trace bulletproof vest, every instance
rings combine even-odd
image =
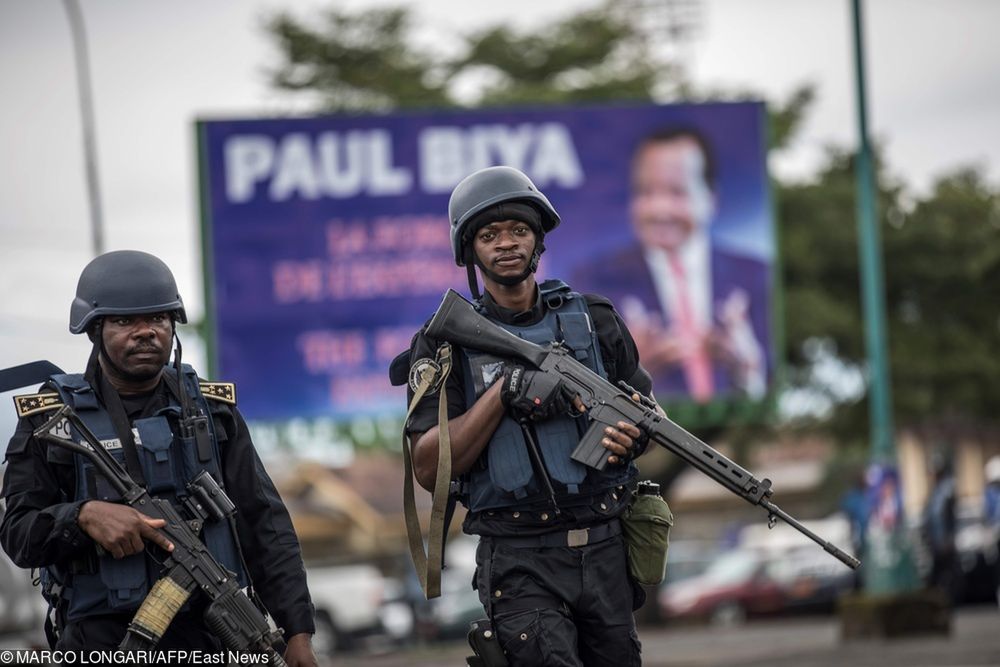
[[[208,420],[212,445],[209,461],[199,461],[195,439],[175,435],[180,414],[180,406],[171,392],[171,405],[151,417],[135,420],[132,425],[136,448],[147,491],[154,497],[168,500],[184,516],[182,501],[187,494],[186,485],[202,470],[207,470],[222,487],[219,446],[213,418]],[[98,555],[96,568],[67,568],[51,566],[42,570],[43,581],[54,581],[62,587],[61,597],[67,602],[67,621],[93,615],[136,610],[160,575],[158,566],[148,555],[148,550],[117,560],[109,554]],[[114,428],[111,416],[98,400],[92,386],[80,374],[64,374],[51,377],[64,403],[72,407],[84,423],[123,467],[127,467],[123,445]],[[233,533],[226,521],[206,521],[200,537],[218,562],[239,577],[241,587],[249,581],[241,565]],[[117,502],[122,498],[84,456],[73,454],[77,495],[71,501],[94,500]],[[212,413],[200,390],[197,374],[189,365],[183,365],[183,383],[178,384],[207,416]],[[163,371],[175,376],[174,369],[167,368]]]
[[[461,500],[473,512],[503,508],[529,509],[547,503],[549,498],[543,493],[544,484],[533,468],[522,426],[509,416],[504,416],[483,454],[466,476]],[[570,457],[589,424],[588,418],[564,415],[528,425],[534,432],[542,460],[555,489],[561,507],[588,503],[593,497],[628,481],[635,473],[634,465],[609,467],[604,471],[593,470]],[[569,349],[580,362],[606,378],[597,338],[584,297],[559,280],[550,280],[539,285],[540,295],[546,306],[543,318],[535,324],[523,326],[497,322],[499,326],[526,340],[541,345],[557,342]],[[470,349],[463,349],[462,362],[466,391],[466,408],[470,407],[503,373],[504,359]],[[480,307],[482,315],[489,315]]]

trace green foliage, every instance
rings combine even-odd
[[[411,27],[409,12],[401,8],[369,10],[355,15],[333,9],[326,11],[324,24],[316,29],[309,28],[286,13],[277,14],[267,21],[267,30],[274,38],[286,62],[271,73],[271,83],[276,88],[289,91],[308,91],[319,94],[324,111],[359,111],[386,110],[398,107],[441,107],[450,103],[443,84],[436,80],[437,63],[411,46],[408,38]]]
[[[564,21],[519,35],[506,26],[497,26],[472,36],[468,41],[468,54],[455,64],[456,71],[484,68],[494,76],[496,82],[478,98],[477,105],[492,106],[547,103],[619,100],[651,100],[654,85],[664,73],[647,52],[636,27],[616,16],[610,5],[569,16]]]
[[[953,415],[995,420],[1000,391],[996,378],[1000,377],[1000,321],[996,305],[1000,302],[1000,195],[986,183],[979,171],[964,169],[939,180],[930,196],[918,202],[910,214],[903,216],[898,227],[884,227],[887,279],[887,300],[896,412],[911,421],[925,420],[928,415]]]
[[[323,111],[362,111],[420,107],[489,106],[652,99],[653,87],[675,74],[674,69],[650,56],[636,27],[618,16],[611,3],[532,31],[520,33],[499,25],[466,38],[463,52],[454,58],[428,52],[412,46],[412,17],[408,8],[370,9],[354,13],[328,10],[321,25],[314,28],[284,12],[267,20],[266,28],[276,42],[284,63],[271,73],[271,84],[281,90],[317,93]],[[473,81],[473,98],[460,101],[456,83]]]
[[[1000,374],[1000,326],[995,305],[1000,301],[1000,197],[975,170],[962,170],[941,179],[930,194],[903,207],[905,190],[880,174],[879,219],[883,245],[888,331],[895,416],[900,425],[926,424],[941,416],[959,416],[969,420],[993,420],[1000,391],[993,380]],[[848,367],[863,368],[865,355],[861,314],[853,164],[847,152],[832,150],[822,171],[810,183],[778,185],[780,239],[783,253],[786,321],[786,356],[800,385],[812,381],[808,370],[817,358],[809,352],[821,347]],[[863,402],[842,404],[829,426],[847,440],[864,441],[867,421]],[[813,383],[812,389],[822,392],[825,388]]]

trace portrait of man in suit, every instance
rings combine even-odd
[[[614,301],[634,337],[644,367],[651,373],[658,397],[688,397],[700,403],[722,397],[760,398],[767,391],[768,359],[762,341],[768,340],[767,304],[770,277],[767,261],[718,242],[710,231],[717,209],[716,166],[710,144],[700,132],[686,126],[655,131],[641,140],[633,153],[630,175],[629,217],[635,242],[621,251],[589,266],[582,284],[593,285]]]

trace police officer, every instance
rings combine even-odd
[[[581,401],[528,368],[469,349],[454,349],[454,369],[445,381],[453,470],[461,502],[468,508],[463,531],[480,536],[475,586],[511,666],[640,665],[640,648],[632,613],[642,602],[642,590],[630,581],[619,517],[629,504],[637,471],[632,460],[643,451],[646,437],[635,425],[622,422],[608,429],[603,443],[611,464],[602,473],[571,460],[570,455],[588,424]],[[492,167],[475,172],[456,186],[450,200],[451,241],[456,264],[467,267],[470,286],[479,312],[509,331],[540,345],[558,341],[572,349],[577,359],[613,382],[624,381],[651,397],[651,380],[640,365],[632,337],[609,301],[597,295],[580,295],[556,279],[537,284],[534,276],[546,235],[560,223],[556,210],[524,173],[509,167]],[[439,441],[438,388],[416,405],[407,426],[417,482],[428,490],[434,489]],[[433,359],[440,343],[420,331],[410,344],[411,376]],[[480,270],[485,290],[480,298],[475,266]],[[411,379],[410,398],[416,387]]]
[[[288,665],[316,665],[312,650],[313,612],[297,539],[286,510],[253,447],[245,421],[237,409],[233,384],[202,382],[190,366],[178,364],[180,341],[174,366],[167,365],[177,323],[186,323],[185,309],[169,268],[155,256],[137,251],[115,251],[96,257],[82,272],[70,313],[70,332],[87,334],[94,346],[84,374],[52,375],[38,394],[15,398],[20,420],[7,448],[3,492],[7,507],[0,529],[1,544],[18,566],[42,569],[43,590],[51,606],[50,639],[58,649],[116,648],[125,635],[128,622],[161,572],[145,542],[170,551],[169,540],[154,530],[164,525],[119,502],[116,493],[82,456],[38,440],[31,433],[49,417],[51,409],[67,403],[136,479],[154,496],[169,499],[178,509],[187,483],[203,469],[211,473],[237,506],[236,523],[206,521],[201,537],[217,560],[254,587],[285,636]],[[158,647],[221,651],[220,643],[203,624],[198,600],[175,617]],[[209,438],[180,438],[179,425],[184,404],[208,416]]]

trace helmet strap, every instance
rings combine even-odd
[[[96,383],[96,376],[99,365],[99,357],[103,347],[101,327],[103,321],[99,320],[94,326],[95,336],[92,341],[92,348],[85,369],[84,378],[92,385]]]
[[[475,254],[470,243],[465,246],[465,254],[464,261],[467,271],[467,277],[471,295],[474,301],[479,301],[482,296],[479,289],[478,280],[475,270],[475,265],[479,264],[478,259]]]
[[[103,318],[95,324],[93,345],[85,373],[85,378],[92,383],[96,377],[96,370],[99,364],[99,355],[104,361],[119,377],[127,377],[127,372],[115,363],[107,352],[103,340]],[[181,345],[176,332],[176,323],[172,316],[172,336],[176,343],[175,362],[179,373],[180,371]]]
[[[98,338],[95,344],[95,348],[99,350],[101,358],[103,358],[103,363],[112,369],[118,377],[128,377],[128,373],[113,361],[107,351],[103,341],[103,335],[101,331],[98,331]]]
[[[527,266],[523,272],[515,276],[502,276],[498,275],[484,265],[473,251],[471,245],[467,246],[465,263],[470,275],[470,285],[475,279],[472,267],[472,263],[479,267],[487,277],[498,284],[510,287],[521,283],[530,275],[536,272],[539,264],[541,254],[545,251],[545,247],[542,238],[538,237]],[[479,285],[474,292],[474,298],[479,298],[476,294]]]
[[[174,354],[174,364],[178,379],[182,377],[182,346],[179,337],[176,332],[176,326],[174,324],[172,336],[176,346]]]
[[[544,237],[540,235],[538,238],[529,263],[530,273],[536,272],[539,264],[540,258],[545,249],[543,241]]]

